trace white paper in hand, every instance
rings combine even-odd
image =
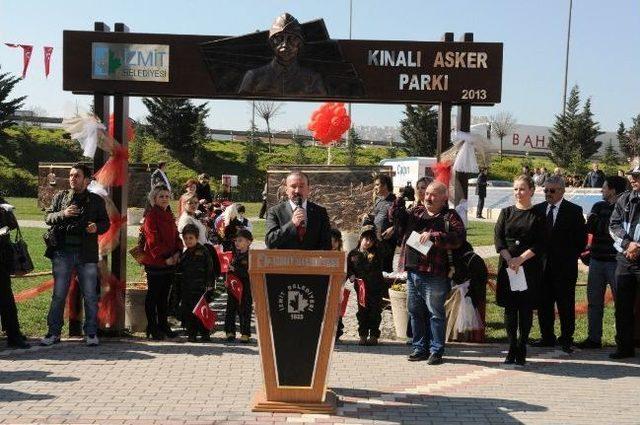
[[[517,273],[513,270],[511,268],[507,268],[507,272],[509,279],[511,291],[524,291],[528,288],[524,271],[524,270],[521,266]]]
[[[405,244],[416,250],[422,254],[426,256],[430,249],[433,244],[430,240],[424,244],[420,243],[420,234],[414,231],[410,235]]]

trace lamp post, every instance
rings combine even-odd
[[[563,101],[562,110],[562,115],[565,116],[566,104],[567,89],[568,67],[569,59],[570,39],[571,29],[572,7],[572,0],[569,0],[569,10],[568,21],[567,34],[566,49],[565,64],[564,87]]]

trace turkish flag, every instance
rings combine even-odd
[[[204,327],[210,331],[215,327],[216,319],[217,319],[216,314],[213,310],[211,310],[206,299],[206,293],[202,295],[202,296],[191,312],[200,320]]]
[[[27,71],[31,57],[31,56],[33,49],[33,45],[14,44],[10,43],[4,43],[9,47],[15,48],[20,47],[23,49],[23,65],[22,78],[23,80],[26,76]]]
[[[341,312],[340,317],[344,317],[346,312],[346,308],[348,303],[350,293],[350,289],[344,288],[343,291],[341,303]]]
[[[240,305],[242,300],[243,290],[243,284],[240,278],[232,273],[227,273],[225,282],[225,286],[238,302]]]
[[[44,52],[44,60],[45,72],[45,76],[47,79],[50,71],[50,62],[53,50],[53,47],[48,46],[44,46],[43,48]]]
[[[355,286],[357,290],[358,299],[358,303],[361,307],[365,308],[367,307],[366,300],[366,282],[362,279],[356,279],[355,284]]]
[[[220,265],[220,272],[223,273],[227,273],[233,257],[233,252],[231,251],[223,252],[220,246],[220,250],[216,248],[216,251]]]

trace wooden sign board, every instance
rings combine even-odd
[[[201,98],[319,101],[327,100],[368,103],[440,103],[491,105],[501,101],[503,43],[354,40],[335,40],[330,38],[323,19],[301,24],[305,40],[293,66],[288,67],[286,83],[280,82],[281,68],[276,63],[267,30],[236,37],[220,36],[97,32],[93,31],[63,31],[63,88],[77,93],[125,94],[131,96],[151,96]],[[270,78],[274,85],[265,84]]]
[[[260,250],[252,250],[249,257],[252,295],[255,305],[258,338],[265,388],[256,395],[252,407],[253,411],[316,413],[335,413],[335,395],[327,390],[327,378],[330,358],[334,345],[341,293],[345,275],[345,253],[336,251]]]

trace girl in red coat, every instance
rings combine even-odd
[[[145,239],[143,262],[147,276],[148,288],[145,301],[145,311],[147,319],[147,337],[151,337],[155,340],[160,340],[166,336],[175,338],[175,333],[170,329],[167,319],[168,294],[174,277],[175,269],[182,247],[182,243],[179,237],[174,217],[169,206],[170,198],[170,191],[165,186],[157,186],[149,193],[149,200],[151,207],[145,214],[143,226],[143,232]]]

